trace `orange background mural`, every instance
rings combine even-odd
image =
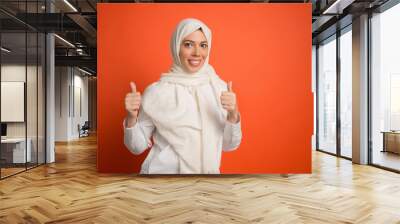
[[[261,3],[199,4],[98,4],[98,144],[97,163],[98,171],[116,173],[139,172],[141,164],[148,151],[139,156],[132,155],[124,146],[122,122],[126,113],[124,109],[124,97],[130,90],[129,82],[134,80],[140,93],[150,84],[158,80],[162,72],[166,72],[170,68],[172,61],[169,48],[170,38],[174,29],[180,20],[190,17],[200,19],[210,27],[213,37],[210,55],[210,63],[223,80],[233,82],[233,89],[237,95],[242,121],[243,138],[240,148],[235,151],[223,153],[222,158],[221,173],[243,174],[248,173],[311,173],[311,140],[313,128],[313,103],[311,73],[311,4],[265,4]]]

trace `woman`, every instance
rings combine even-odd
[[[135,84],[131,82],[132,92],[127,94],[125,100],[125,106],[127,113],[124,123],[124,142],[127,148],[134,154],[141,154],[147,147],[151,149],[141,168],[141,174],[220,174],[221,152],[235,150],[240,144],[242,136],[239,112],[236,101],[236,97],[232,90],[232,83],[227,84],[218,77],[212,66],[208,64],[211,45],[211,32],[205,24],[195,19],[184,19],[178,25],[172,37],[170,46],[174,62],[169,72],[162,74],[160,80],[147,87],[142,98],[136,90]],[[152,136],[154,145],[151,141]]]

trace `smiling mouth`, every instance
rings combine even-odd
[[[189,65],[193,67],[197,67],[201,64],[201,60],[200,59],[196,60],[198,59],[194,60],[196,59],[189,59],[188,61]]]

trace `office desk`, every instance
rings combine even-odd
[[[25,142],[25,138],[7,138],[5,139],[1,139],[1,154],[2,160],[5,160],[5,163],[20,163],[31,162],[31,146],[32,142],[30,138],[27,138],[27,141]],[[28,143],[26,153],[25,152],[25,144],[26,142]]]
[[[381,152],[390,152],[400,154],[400,132],[397,132],[388,131],[384,132],[380,132],[383,133],[383,151]]]

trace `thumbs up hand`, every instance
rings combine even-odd
[[[231,80],[228,84],[228,91],[223,91],[220,98],[221,102],[222,105],[225,110],[227,110],[228,114],[227,120],[232,123],[237,123],[239,120],[239,112],[237,104],[236,95],[233,91],[232,87],[232,83]]]
[[[137,92],[136,90],[136,86],[134,82],[130,82],[131,92],[127,94],[126,93],[125,102],[125,108],[128,114],[126,119],[127,125],[126,125],[128,128],[133,126],[137,123],[136,122],[138,116],[138,112],[140,107],[141,101],[141,97],[140,92]]]

